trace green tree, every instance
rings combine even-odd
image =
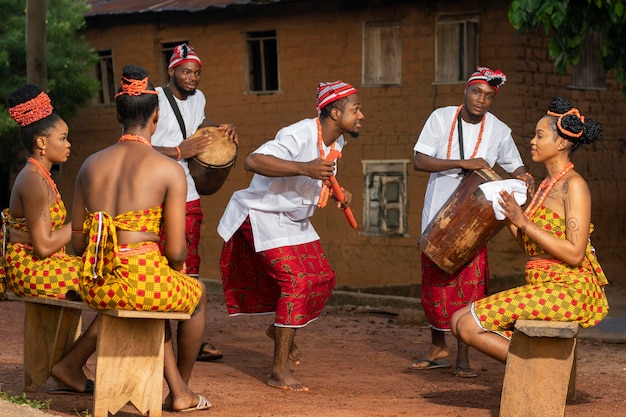
[[[547,35],[551,37],[549,45],[549,54],[555,61],[555,65],[558,71],[563,72],[566,68],[579,62],[584,42],[588,35],[598,32],[602,34],[603,44],[598,53],[598,58],[601,62],[605,71],[615,70],[623,91],[626,95],[626,0],[516,0],[511,3],[509,11],[509,20],[515,29],[520,33],[526,30],[542,27]]]
[[[94,66],[98,59],[97,54],[89,45],[81,32],[85,26],[85,14],[90,8],[85,0],[47,0],[46,5],[46,44],[48,83],[47,89],[57,113],[68,122],[75,115],[78,108],[86,104],[99,88],[99,83],[92,75]],[[8,184],[11,173],[23,163],[23,147],[19,138],[19,129],[8,113],[7,99],[10,94],[26,82],[26,45],[25,36],[26,12],[24,0],[0,0],[0,78],[2,82],[0,86],[0,210],[8,205]]]

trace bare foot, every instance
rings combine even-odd
[[[81,368],[69,367],[65,366],[60,362],[52,366],[50,374],[57,380],[66,386],[78,392],[84,392],[88,379],[83,372]]]
[[[293,376],[294,375],[290,372],[287,374],[289,375],[279,376],[271,374],[267,384],[272,387],[285,390],[289,390],[301,392],[309,392],[309,387],[301,382]]]
[[[293,341],[290,349],[289,356],[289,360],[295,365],[299,365],[302,359],[303,359],[303,355],[301,351]],[[275,340],[275,326],[271,323],[266,329],[265,333],[270,339]]]

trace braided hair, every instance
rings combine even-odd
[[[124,67],[121,81],[122,87],[119,88],[115,99],[118,116],[125,129],[137,126],[144,128],[147,124],[150,117],[158,107],[158,98],[156,93],[150,94],[143,94],[129,95],[123,93],[124,87],[134,81],[146,79],[148,75],[148,71],[136,65],[131,64]],[[145,88],[146,91],[155,92],[155,89],[152,83],[148,82]]]
[[[603,141],[601,134],[603,127],[600,123],[596,122],[590,118],[586,118],[580,114],[578,110],[567,98],[559,97],[554,97],[548,108],[548,115],[554,119],[555,129],[560,136],[572,142],[573,144],[571,151],[576,150],[580,145],[593,143],[597,139]]]

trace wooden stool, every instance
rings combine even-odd
[[[97,311],[99,322],[96,355],[96,372],[93,408],[93,417],[106,417],[117,412],[129,402],[143,415],[162,417],[165,325],[165,320],[188,320],[191,314],[175,312],[161,312],[126,310],[94,310],[81,301],[71,301],[48,298],[26,297],[14,297],[26,304],[25,311],[24,378],[26,391],[34,392],[49,378],[52,365],[62,358],[70,350],[81,331],[81,311]]]
[[[576,366],[576,337],[578,329],[578,323],[534,320],[517,320],[507,358],[500,407],[500,417],[526,417],[531,416],[554,417],[563,417],[566,399],[575,400]]]

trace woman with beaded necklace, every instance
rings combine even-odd
[[[568,99],[555,97],[549,106],[547,113],[536,125],[535,135],[530,142],[532,160],[546,166],[547,174],[525,211],[518,205],[513,196],[506,192],[500,192],[500,204],[509,229],[520,245],[530,257],[525,269],[526,285],[501,292],[479,300],[455,313],[452,318],[452,332],[459,340],[504,363],[506,358],[515,321],[519,319],[563,321],[577,322],[583,327],[591,327],[600,322],[608,312],[608,303],[602,287],[608,283],[589,240],[593,227],[591,220],[591,196],[586,181],[576,172],[570,159],[572,152],[582,145],[592,143],[601,136],[602,126],[589,118],[584,118]]]
[[[50,172],[52,165],[66,162],[70,155],[71,144],[68,139],[68,124],[54,112],[49,96],[37,86],[26,84],[11,94],[8,100],[10,115],[21,128],[21,139],[28,152],[27,164],[17,175],[11,194],[9,208],[3,211],[3,245],[7,284],[14,293],[21,296],[48,297],[64,299],[77,296],[79,291],[79,279],[82,263],[80,257],[67,254],[65,247],[71,241],[71,223],[65,223],[67,211]],[[96,327],[93,322],[62,361],[68,366],[62,366],[57,363],[52,366],[51,373],[55,379],[68,387],[57,391],[93,392],[93,382],[83,371],[83,366],[95,348],[96,338]]]
[[[152,149],[151,138],[156,128],[159,116],[157,92],[148,80],[147,71],[135,65],[128,65],[123,68],[121,87],[115,97],[118,121],[123,125],[123,134],[116,143],[92,155],[85,160],[77,175],[72,219],[76,233],[71,237],[74,250],[83,256],[84,265],[80,283],[82,300],[95,309],[115,309],[186,312],[192,315],[190,319],[179,323],[177,334],[178,360],[174,354],[169,323],[166,327],[164,371],[170,392],[163,406],[172,411],[203,410],[212,407],[207,399],[191,391],[188,384],[202,338],[205,324],[206,292],[202,282],[186,275],[184,262],[186,257],[185,220],[186,181],[184,172],[178,162]],[[159,248],[161,227],[165,236],[164,255]]]

